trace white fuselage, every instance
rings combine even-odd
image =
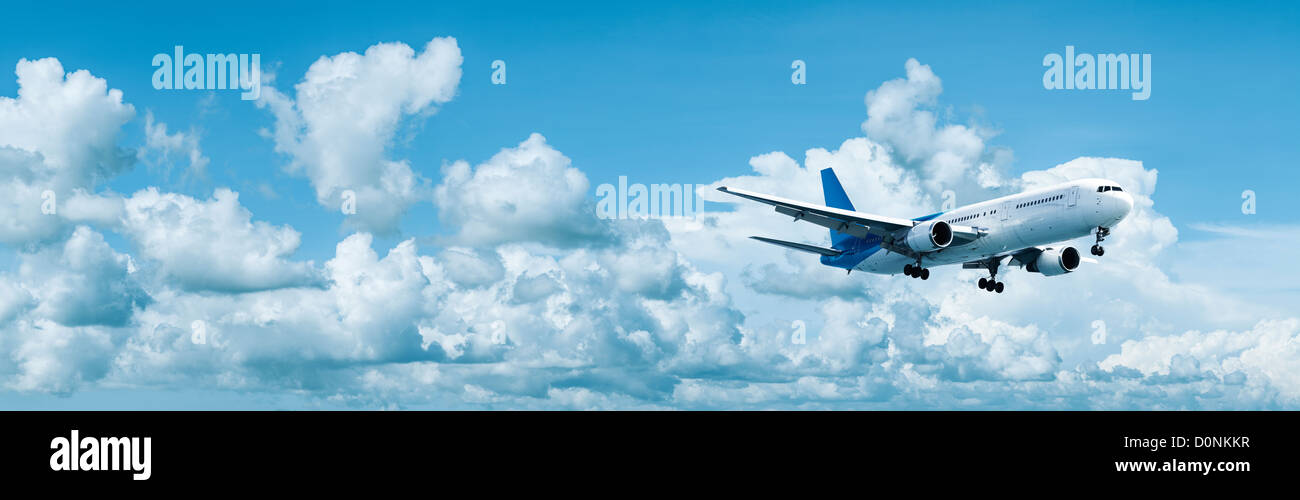
[[[1110,227],[1125,217],[1133,207],[1133,198],[1127,193],[1110,187],[1119,187],[1118,183],[1103,179],[1083,179],[961,207],[934,217],[955,226],[972,226],[987,232],[985,236],[966,244],[956,244],[924,255],[921,264],[925,267],[974,261],[1008,254],[1021,249],[1056,243],[1088,235],[1098,227]],[[915,259],[902,254],[881,250],[869,256],[856,266],[855,270],[883,274],[900,274],[906,264],[915,263]]]

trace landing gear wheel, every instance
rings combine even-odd
[[[904,274],[908,276],[912,276],[913,266],[910,264],[908,264],[904,266]],[[1095,251],[1094,249],[1094,253],[1095,255]]]
[[[1005,287],[1004,283],[996,281],[992,279],[981,278],[978,283],[979,288],[991,292],[1002,293]]]
[[[1110,231],[1108,228],[1102,227],[1099,226],[1096,231],[1096,244],[1091,248],[1091,253],[1096,256],[1100,256],[1104,255],[1104,249],[1101,244],[1104,241],[1105,237],[1109,235]]]
[[[923,280],[928,280],[928,278],[930,274],[929,270],[922,268],[920,272],[920,278]]]
[[[990,272],[988,278],[980,278],[978,282],[979,288],[991,292],[1002,293],[1005,286],[996,279],[1002,258],[995,258],[979,262]]]

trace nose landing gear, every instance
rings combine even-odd
[[[1091,248],[1091,253],[1096,256],[1100,256],[1104,255],[1104,248],[1101,244],[1105,237],[1109,235],[1110,231],[1108,228],[1099,226],[1096,231],[1096,243]]]

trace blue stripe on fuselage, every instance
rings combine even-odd
[[[880,250],[881,237],[874,235],[870,235],[865,238],[861,238],[850,236],[835,247],[843,251],[840,255],[832,256],[821,256],[820,261],[823,265],[846,269],[853,269],[863,261]],[[931,220],[943,214],[943,211],[913,219],[913,221],[922,222]]]

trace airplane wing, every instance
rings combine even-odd
[[[987,228],[972,226],[966,226],[950,224],[953,232],[953,245],[960,245],[969,243],[987,234]]]
[[[751,236],[752,239],[776,245],[795,250],[822,255],[827,256],[836,256],[844,253],[839,250],[811,245],[757,236]]]
[[[1037,247],[1030,247],[1011,253],[1012,258],[1011,262],[1016,265],[1023,267],[1038,258],[1038,256],[1042,253],[1042,249]]]
[[[962,265],[962,269],[995,269],[999,266],[1006,255],[1002,254],[1003,255],[996,255],[986,259],[973,261],[964,262]]]
[[[1018,266],[1024,268],[1037,259],[1044,249],[1039,247],[1029,247],[1021,249],[1007,252],[1002,252],[981,260],[962,262],[962,269],[985,269],[995,272],[1007,256],[1011,257],[1008,266]],[[1093,264],[1100,263],[1095,259],[1081,257],[1081,261]]]
[[[1030,247],[1009,253],[1012,257],[1011,264],[1024,267],[1039,257],[1044,249],[1037,247]],[[1081,256],[1080,260],[1085,263],[1094,264],[1100,263],[1095,259]]]
[[[835,208],[809,203],[723,186],[716,189],[722,192],[773,206],[776,212],[860,238],[872,235],[887,238],[894,235],[902,229],[909,229],[919,223],[909,219],[885,216]],[[954,243],[959,244],[970,242],[986,234],[983,229],[970,226],[950,225],[954,234]]]

